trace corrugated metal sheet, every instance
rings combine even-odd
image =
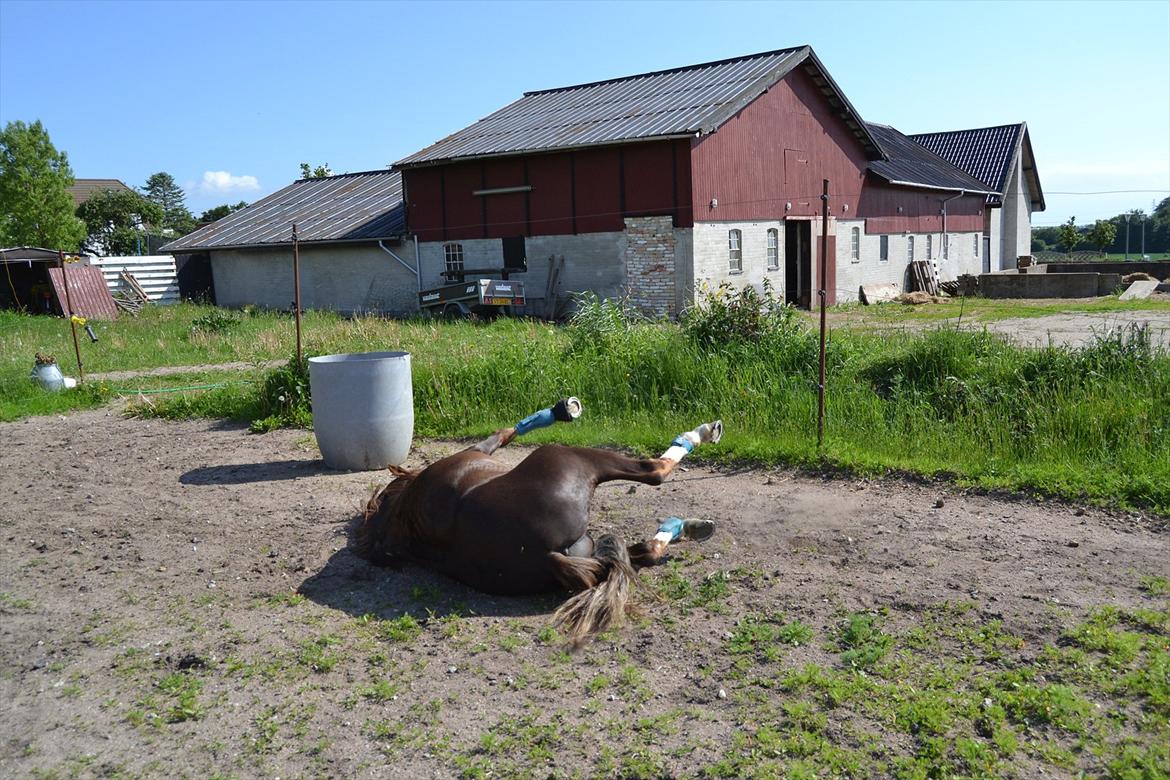
[[[74,314],[93,319],[112,320],[117,318],[117,309],[99,268],[70,263],[65,270],[65,277],[68,281],[68,299]],[[47,269],[62,312],[68,313],[66,292],[62,279],[62,269],[58,267]]]
[[[796,66],[806,62],[823,73],[825,88],[834,92],[843,112],[850,114],[864,135],[862,122],[807,46],[576,86],[526,93],[522,98],[471,125],[394,164],[398,167],[471,157],[582,147],[712,132]]]
[[[390,171],[374,171],[298,181],[259,201],[163,246],[161,252],[186,253],[215,249],[258,247],[291,243],[291,225],[295,222],[301,242],[336,242],[362,240],[372,241],[400,236],[405,232],[401,174]]]
[[[159,304],[168,304],[180,302],[180,293],[174,256],[169,255],[97,257],[90,258],[89,263],[101,269],[106,284],[111,293],[121,290],[127,290],[128,286],[121,278],[121,272],[125,271],[130,273],[146,293],[151,302]]]
[[[869,169],[887,181],[949,190],[965,190],[973,193],[986,192],[990,189],[986,183],[970,175],[936,154],[889,126],[870,123],[868,127],[872,135],[877,139],[888,159],[870,162]]]

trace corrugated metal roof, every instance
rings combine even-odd
[[[1003,194],[1012,163],[1022,134],[1023,123],[993,127],[912,135],[911,139],[988,185],[995,192]]]
[[[869,169],[891,183],[906,184],[945,190],[963,190],[974,193],[986,193],[991,190],[987,185],[911,139],[894,128],[870,122],[868,126],[872,135],[877,139],[888,159],[870,162]]]
[[[465,158],[601,145],[668,137],[689,136],[713,131],[802,62],[816,71],[818,86],[836,99],[832,101],[868,147],[879,153],[864,124],[808,46],[804,46],[731,59],[575,86],[526,93],[522,98],[469,126],[394,164],[403,167]]]
[[[100,268],[93,266],[81,266],[68,263],[65,269],[59,267],[47,269],[61,310],[65,314],[71,304],[72,314],[93,319],[112,320],[117,318],[118,310],[108,289]],[[68,280],[68,299],[66,293],[63,278]]]
[[[296,223],[300,242],[374,241],[404,235],[405,227],[401,174],[383,170],[300,180],[263,199],[163,246],[159,251],[171,253],[184,253],[214,249],[241,248],[291,244],[291,224]]]

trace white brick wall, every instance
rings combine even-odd
[[[565,263],[557,284],[557,291],[562,299],[570,293],[590,290],[603,297],[620,297],[625,294],[626,282],[624,259],[626,237],[624,231],[573,235],[535,236],[526,238],[525,246],[528,268],[526,272],[513,272],[509,278],[524,281],[529,313],[543,314],[545,310],[545,294],[548,281],[550,257],[564,257]],[[447,282],[439,275],[445,268],[444,244],[449,243],[462,243],[465,268],[499,268],[503,266],[502,239],[468,239],[457,242],[419,242],[424,288],[438,287]]]
[[[415,275],[376,245],[348,245],[314,246],[300,247],[301,290],[302,308],[332,310],[347,313],[370,311],[403,316],[417,311],[417,284]],[[294,298],[292,248],[252,251],[215,251],[210,253],[217,304],[227,307],[238,307],[249,304],[276,309],[291,309]],[[386,245],[411,266],[415,263],[413,242]]]
[[[880,235],[866,235],[864,220],[837,220],[837,302],[857,300],[859,286],[875,284],[894,283],[905,289],[908,282],[908,234],[889,234],[889,260],[883,263],[880,258]],[[981,272],[982,260],[976,253],[976,241],[979,246],[979,254],[983,252],[981,233],[951,233],[949,235],[948,259],[942,259],[943,236],[939,233],[929,234],[932,240],[933,258],[927,258],[927,234],[914,234],[914,260],[932,259],[938,264],[941,281],[952,280],[964,273],[977,274]],[[860,229],[860,258],[855,262],[851,256],[852,228]]]
[[[725,282],[739,288],[748,285],[759,287],[766,278],[770,281],[778,295],[782,293],[784,278],[784,221],[741,222],[710,222],[696,223],[692,232],[694,275],[693,286],[700,286],[705,283],[715,288]],[[734,273],[730,270],[729,255],[729,231],[735,229],[741,230],[742,272]],[[770,228],[778,231],[778,253],[779,269],[767,270],[767,232]],[[820,230],[818,222],[813,232]]]
[[[677,317],[676,302],[676,261],[675,250],[676,240],[671,216],[625,217],[626,246],[624,254],[627,294],[631,302],[642,314],[652,317]]]

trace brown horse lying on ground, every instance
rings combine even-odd
[[[720,440],[722,421],[707,423],[677,437],[660,458],[637,459],[605,450],[557,445],[542,445],[514,467],[495,461],[491,454],[523,433],[580,416],[581,403],[570,397],[525,419],[514,427],[501,429],[477,444],[416,472],[389,466],[396,478],[370,499],[356,537],[356,553],[381,566],[401,556],[434,568],[481,591],[502,594],[530,594],[564,588],[579,593],[556,611],[555,620],[571,642],[577,643],[625,618],[635,566],[653,565],[662,559],[670,542],[681,539],[704,540],[715,529],[711,521],[667,519],[650,540],[626,547],[616,536],[606,534],[594,542],[587,532],[589,503],[598,484],[621,479],[659,486],[695,445]]]

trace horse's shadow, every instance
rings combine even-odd
[[[564,597],[555,593],[530,596],[496,596],[478,591],[448,577],[410,562],[384,567],[374,565],[352,552],[354,534],[361,521],[360,515],[347,522],[347,545],[332,555],[323,568],[303,581],[297,592],[318,604],[345,612],[355,617],[371,616],[381,619],[393,619],[409,613],[421,623],[453,615],[468,616],[517,617],[552,613]]]

